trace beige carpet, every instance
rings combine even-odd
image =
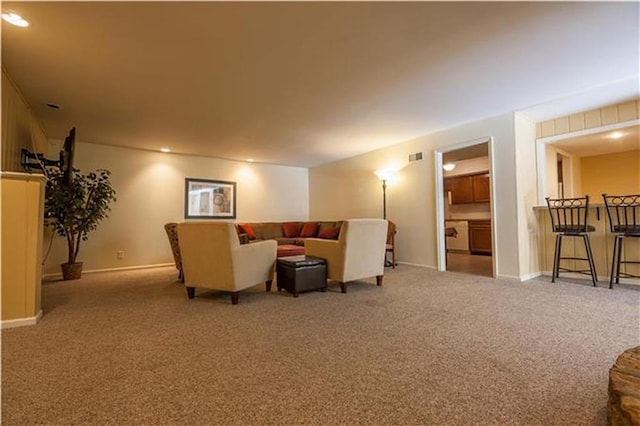
[[[620,352],[639,343],[639,292],[637,288],[592,288],[587,281],[549,283],[547,278],[523,283],[402,266],[386,271],[384,287],[376,287],[372,281],[351,283],[348,294],[341,294],[335,285],[327,293],[307,292],[296,299],[287,294],[265,293],[263,286],[241,293],[239,306],[231,306],[228,296],[215,292],[197,293],[195,300],[187,300],[172,268],[84,275],[80,281],[47,283],[43,287],[44,319],[36,326],[2,331],[2,423],[8,425],[53,424],[605,424],[608,370]]]

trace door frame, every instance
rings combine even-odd
[[[488,136],[448,146],[434,151],[435,168],[434,172],[435,176],[436,192],[436,220],[437,224],[436,228],[437,248],[437,271],[446,271],[446,260],[444,203],[444,186],[443,159],[443,154],[476,145],[487,143],[488,147],[490,190],[491,195],[490,206],[492,250],[492,271],[493,277],[497,276],[498,265],[495,212],[495,202],[496,198],[495,194],[494,173],[494,158],[493,151],[494,141],[492,136]]]

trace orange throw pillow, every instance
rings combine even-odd
[[[284,237],[289,238],[293,238],[298,237],[299,227],[299,223],[297,222],[286,222],[282,224]]]
[[[246,224],[240,224],[239,226],[243,233],[247,234],[250,240],[255,240],[256,238],[255,233],[250,225]]]
[[[326,228],[318,233],[318,238],[329,239],[337,239],[340,231],[340,228],[336,227],[329,227],[331,228]]]
[[[309,222],[304,224],[301,231],[299,236],[302,237],[315,237],[318,231],[318,224]]]

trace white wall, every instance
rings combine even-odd
[[[173,262],[169,245],[163,226],[168,221],[184,221],[184,201],[185,177],[232,181],[237,182],[237,221],[266,221],[307,220],[309,215],[308,198],[308,169],[300,168],[230,161],[220,159],[171,154],[83,143],[78,143],[76,147],[75,166],[84,173],[102,167],[112,171],[112,183],[117,192],[117,202],[113,204],[109,218],[102,222],[81,246],[78,261],[84,262],[84,271],[90,270],[159,264]],[[45,274],[59,273],[59,264],[66,261],[66,247],[61,237],[56,237],[50,254],[45,265]],[[119,249],[125,252],[125,260],[116,260],[116,253]],[[45,250],[48,245],[50,232],[45,233]]]
[[[472,140],[494,137],[494,164],[493,177],[495,184],[496,254],[498,262],[497,275],[519,277],[516,190],[515,132],[513,113],[500,116],[482,120],[415,139],[404,143],[351,158],[310,169],[309,174],[310,199],[309,206],[311,219],[321,218],[334,219],[365,216],[382,217],[382,188],[373,172],[378,169],[406,166],[400,170],[398,181],[387,185],[387,217],[399,225],[396,240],[399,261],[433,267],[437,266],[434,154],[434,150]],[[408,163],[408,155],[422,151],[424,160]]]
[[[537,205],[538,186],[536,156],[536,124],[517,112],[514,116],[515,127],[516,165],[518,224],[519,254],[519,271],[521,279],[527,279],[539,275],[541,269],[538,254],[538,238],[540,238],[540,230],[538,230],[538,222],[533,207]]]
[[[552,144],[544,144],[546,166],[545,170],[546,176],[542,178],[546,181],[543,195],[553,198],[559,197],[558,186],[557,155],[559,154],[568,159],[563,162],[564,197],[568,198],[580,196],[581,192],[580,187],[581,172],[580,159],[579,157],[556,147]]]

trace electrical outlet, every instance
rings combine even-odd
[[[117,259],[119,260],[123,260],[125,255],[125,252],[123,251],[117,251]]]

